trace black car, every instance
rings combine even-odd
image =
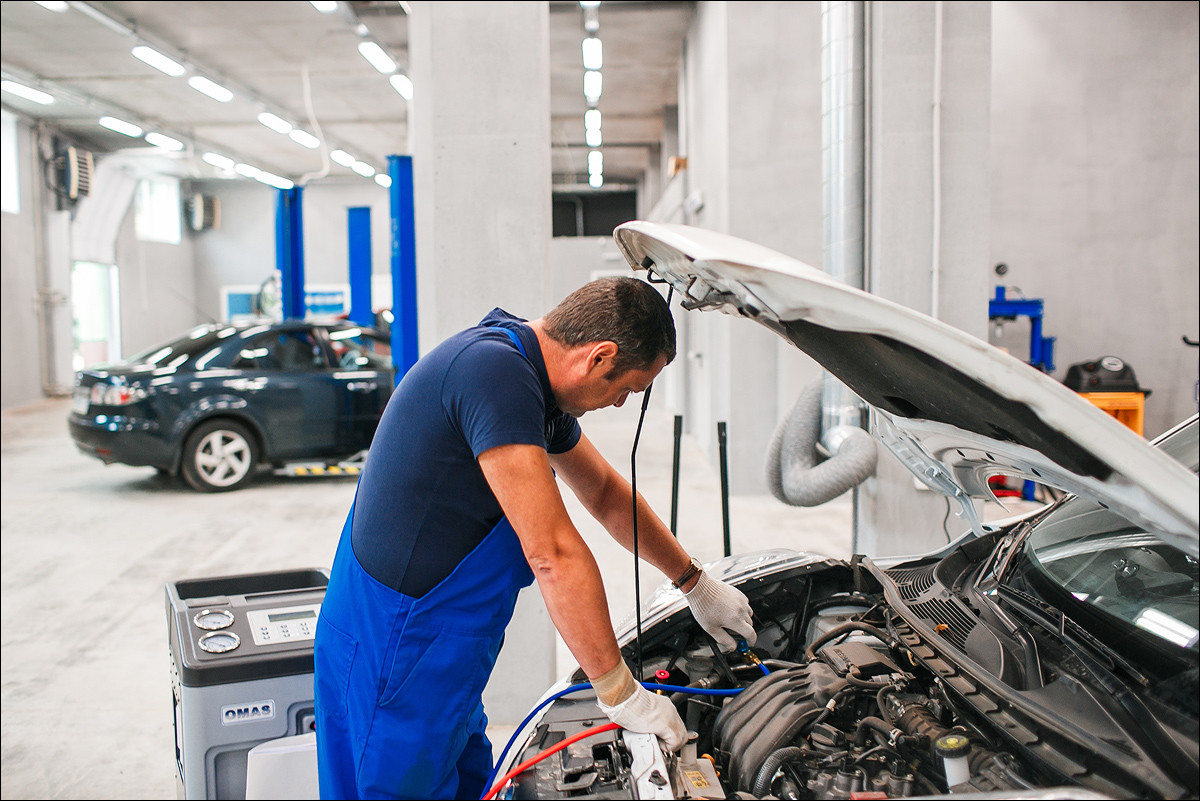
[[[170,342],[138,353],[124,362],[88,368],[77,373],[69,422],[70,434],[80,450],[107,463],[148,466],[173,475],[180,473],[194,489],[219,492],[243,487],[261,464],[278,467],[297,462],[336,463],[366,451],[395,383],[388,339],[379,331],[344,321],[326,323],[287,320],[203,325]]]
[[[695,228],[634,222],[618,227],[616,239],[630,265],[670,283],[685,309],[718,311],[762,324],[817,360],[868,405],[871,434],[931,489],[958,506],[969,530],[937,552],[911,557],[854,556],[847,561],[788,549],[733,555],[704,568],[747,593],[755,615],[756,645],[722,654],[696,623],[681,592],[667,583],[616,633],[625,658],[650,686],[669,695],[695,738],[678,754],[663,750],[652,735],[607,730],[582,670],[554,685],[518,729],[497,766],[496,798],[530,799],[601,798],[854,798],[958,796],[981,798],[1196,798],[1200,793],[1200,538],[1199,419],[1195,415],[1151,444],[1050,377],[956,329],[876,296],[852,289],[811,267],[756,245]],[[1026,515],[984,523],[973,503],[993,499],[988,479],[998,475],[1032,481],[1065,493]],[[917,524],[901,515],[895,522],[897,538]]]

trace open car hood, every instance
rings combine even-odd
[[[822,271],[767,248],[712,231],[679,225],[633,222],[620,225],[614,234],[618,247],[634,270],[647,270],[670,283],[685,309],[717,310],[757,321],[798,347],[844,383],[871,407],[871,430],[925,485],[957,499],[978,534],[982,532],[969,498],[994,499],[986,479],[997,473],[1019,476],[1099,501],[1193,556],[1197,555],[1200,518],[1200,482],[1188,469],[1049,376],[974,337],[919,312],[843,284]]]

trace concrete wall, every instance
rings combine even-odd
[[[1132,365],[1142,386],[1154,389],[1146,402],[1145,435],[1154,436],[1197,410],[1192,391],[1197,377],[1197,351],[1182,344],[1181,335],[1197,338],[1200,287],[1198,125],[1198,10],[1195,2],[993,3],[993,96],[991,112],[991,263],[1006,262],[1010,272],[994,280],[1046,301],[1045,334],[1056,336],[1057,377],[1061,378],[1070,364],[1113,353]],[[1015,324],[1005,328],[1003,342],[1016,356],[1028,354],[1028,339]]]
[[[610,236],[593,237],[556,237],[551,240],[549,252],[551,279],[551,298],[545,312],[573,291],[594,278],[612,274],[629,276],[634,274],[616,246],[614,239]]]
[[[207,316],[218,317],[220,313],[220,288],[224,285],[258,285],[275,271],[275,216],[278,190],[254,181],[206,181],[193,183],[193,190],[218,197],[221,204],[221,224],[219,229],[193,234],[196,252],[198,305]],[[311,183],[303,192],[303,216],[306,284],[347,284],[349,280],[347,208],[364,206],[371,208],[372,272],[381,287],[390,287],[390,212],[387,190],[366,179]],[[375,308],[391,307],[391,298],[380,288],[373,294],[372,303]]]
[[[40,340],[37,310],[38,294],[33,179],[38,173],[32,131],[28,125],[18,121],[16,138],[20,188],[19,213],[0,213],[0,313],[3,323],[0,347],[0,408],[6,409],[38,400],[43,396],[42,385],[43,378],[38,359]]]
[[[819,267],[821,254],[820,29],[819,3],[749,3],[701,2],[689,29],[680,98],[680,154],[689,158],[682,193],[690,211],[684,222],[750,239]],[[763,456],[776,421],[785,414],[805,383],[819,373],[811,361],[755,324],[712,313],[676,314],[680,337],[680,357],[672,367],[685,390],[668,396],[679,399],[675,411],[684,413],[686,429],[716,462],[717,454],[716,422],[727,422],[730,487],[734,493],[764,493]]]

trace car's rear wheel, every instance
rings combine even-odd
[[[232,420],[214,420],[199,425],[186,440],[182,463],[182,473],[188,484],[195,489],[207,492],[229,491],[242,487],[252,478],[259,459],[258,450],[255,438],[245,426]]]

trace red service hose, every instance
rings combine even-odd
[[[538,763],[578,741],[597,734],[619,728],[618,724],[610,722],[584,730],[570,737],[543,751],[512,769],[500,779],[495,784],[483,797],[481,801],[490,801],[506,783],[516,776]]]

